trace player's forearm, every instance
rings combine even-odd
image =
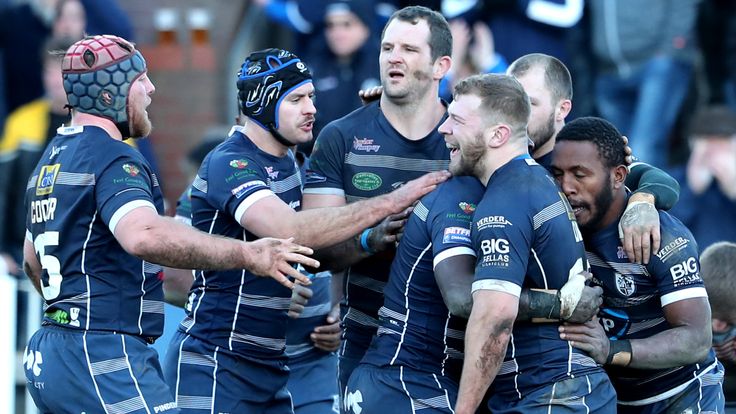
[[[475,413],[485,393],[497,374],[503,361],[513,325],[513,317],[508,316],[504,318],[497,319],[493,313],[486,309],[475,309],[471,314],[466,330],[465,341],[465,357],[456,406],[455,414]]]
[[[332,246],[326,247],[316,251],[313,257],[322,263],[320,270],[328,270],[335,271],[344,269],[372,255],[362,248],[360,241],[360,235],[356,235],[344,241]]]
[[[43,296],[42,290],[41,288],[40,271],[37,272],[28,262],[24,261],[23,265],[24,271],[27,276],[38,293]]]
[[[393,206],[387,197],[381,196],[338,207],[304,210],[295,214],[295,218],[290,226],[294,231],[295,243],[306,245],[314,249],[320,249],[338,244],[348,240],[365,229],[372,226],[387,216],[395,212],[397,206]]]
[[[711,338],[710,329],[705,330],[692,326],[681,326],[672,328],[647,338],[631,340],[631,361],[627,366],[632,368],[647,369],[662,369],[675,367],[699,362],[705,358],[711,346]]]
[[[655,207],[660,210],[668,210],[674,206],[679,198],[680,189],[679,182],[662,170],[645,163],[634,163],[630,168],[630,172],[627,176],[625,184],[629,188],[636,193],[644,193],[653,196]]]
[[[557,290],[553,289],[546,290],[538,289],[525,289],[522,290],[519,300],[519,310],[515,321],[548,322],[558,322],[560,319],[560,301]]]
[[[214,270],[248,268],[252,265],[254,252],[250,246],[238,240],[204,233],[168,217],[160,217],[157,221],[142,229],[137,236],[137,241],[133,243],[129,253],[150,262],[181,269],[199,269]]]

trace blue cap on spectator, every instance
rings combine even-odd
[[[365,0],[339,0],[337,1],[329,1],[326,6],[325,12],[325,16],[328,16],[333,13],[344,13],[349,12],[353,14],[365,25],[372,28],[375,17],[375,12],[373,2]]]

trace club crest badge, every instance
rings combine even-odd
[[[615,281],[617,289],[622,295],[629,297],[634,293],[636,288],[633,277],[629,275],[623,275],[619,273],[615,273]]]

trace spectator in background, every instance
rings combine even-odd
[[[601,115],[619,128],[623,134],[629,137],[631,146],[635,155],[661,168],[668,165],[668,138],[690,86],[697,49],[694,32],[698,0],[653,0],[645,2],[638,0],[590,0],[592,45],[597,67],[595,78],[596,105]]]
[[[357,91],[380,85],[378,64],[379,42],[371,30],[375,16],[372,2],[367,0],[335,0],[327,2],[324,17],[324,42],[316,42],[313,50],[307,54],[311,56],[310,67],[314,75],[314,82],[316,94],[315,101],[317,109],[315,126],[316,135],[326,124],[347,114],[362,105]],[[310,142],[301,148],[308,156],[314,141]]]
[[[736,243],[730,242],[717,242],[704,249],[700,259],[701,267],[701,275],[707,291],[711,308],[713,339],[713,347],[719,360],[725,365],[726,373],[724,384],[724,393],[727,401],[736,401],[736,347],[736,308],[732,305],[736,297]]]
[[[670,212],[677,217],[690,229],[701,248],[722,240],[736,242],[736,113],[724,106],[712,106],[699,111],[692,120],[690,137],[691,153],[686,165],[673,170],[673,176],[683,184],[679,201]]]
[[[440,83],[440,96],[448,102],[452,100],[452,90],[455,84],[468,76],[481,73],[504,73],[508,67],[508,63],[504,57],[495,51],[493,34],[487,24],[481,21],[476,21],[471,27],[465,19],[459,18],[449,22],[450,29],[453,39],[453,51],[452,56],[453,64],[450,70]]]
[[[74,43],[75,39],[65,38],[52,38],[47,42],[42,54],[42,77],[45,96],[19,107],[8,116],[0,141],[0,253],[5,260],[9,272],[16,275],[20,270],[17,266],[22,257],[22,249],[25,232],[25,220],[26,212],[23,206],[23,194],[29,177],[47,144],[57,133],[57,128],[68,122],[70,118],[68,110],[64,107],[67,103],[61,71],[61,64],[64,51]],[[48,51],[61,51],[62,53],[51,53]]]
[[[104,33],[116,35],[128,39],[132,38],[132,26],[129,19],[116,1],[82,0],[28,0],[0,11],[0,48],[4,49],[3,69],[5,86],[6,108],[8,114],[20,106],[42,96],[44,92],[42,80],[42,60],[39,54],[48,38],[54,34],[53,30],[61,30],[63,35],[73,36],[75,41],[80,39],[84,32],[91,35]],[[80,1],[84,11],[80,14],[79,5]],[[78,27],[87,28],[82,32],[78,32]],[[86,17],[84,23],[80,26],[78,22]],[[65,32],[74,30],[78,33]]]

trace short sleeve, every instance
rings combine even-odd
[[[655,279],[660,293],[661,307],[681,300],[698,297],[708,297],[700,273],[698,249],[693,237],[687,229],[678,222],[674,226],[668,225],[669,221],[662,217],[662,247],[659,252],[652,256],[647,269]]]
[[[309,167],[306,173],[306,178],[304,194],[327,195],[336,195],[343,196],[345,195],[343,182],[342,171],[345,158],[346,150],[344,141],[340,132],[334,123],[330,123],[322,130],[317,139],[310,160]]]
[[[96,177],[95,186],[95,196],[98,210],[104,223],[108,225],[110,231],[114,234],[117,223],[129,212],[139,207],[149,207],[156,211],[152,192],[153,182],[152,173],[144,161],[130,157],[120,157],[112,162]]]
[[[261,199],[274,195],[269,186],[265,170],[250,158],[228,153],[217,153],[208,160],[207,164],[202,167],[207,169],[207,198],[218,210],[226,212],[239,222],[249,207]],[[196,187],[201,178],[197,176],[192,186]]]
[[[472,287],[472,291],[481,290],[494,290],[509,293],[518,297],[525,278],[534,231],[531,218],[533,213],[524,208],[524,204],[511,194],[501,197],[495,197],[489,202],[484,199],[474,217],[473,233],[472,237],[474,248],[478,255],[475,270],[475,277]],[[516,200],[512,203],[508,201],[512,199]]]
[[[433,200],[427,200],[434,202],[429,206],[427,223],[432,242],[433,259],[433,267],[437,266],[441,261],[454,256],[466,255],[477,256],[472,247],[471,232],[472,216],[476,208],[477,202],[481,195],[471,186],[464,188],[468,191],[462,191],[462,187],[457,189],[461,191],[452,191],[456,188],[455,179],[441,186]],[[414,210],[427,208],[420,202]]]

